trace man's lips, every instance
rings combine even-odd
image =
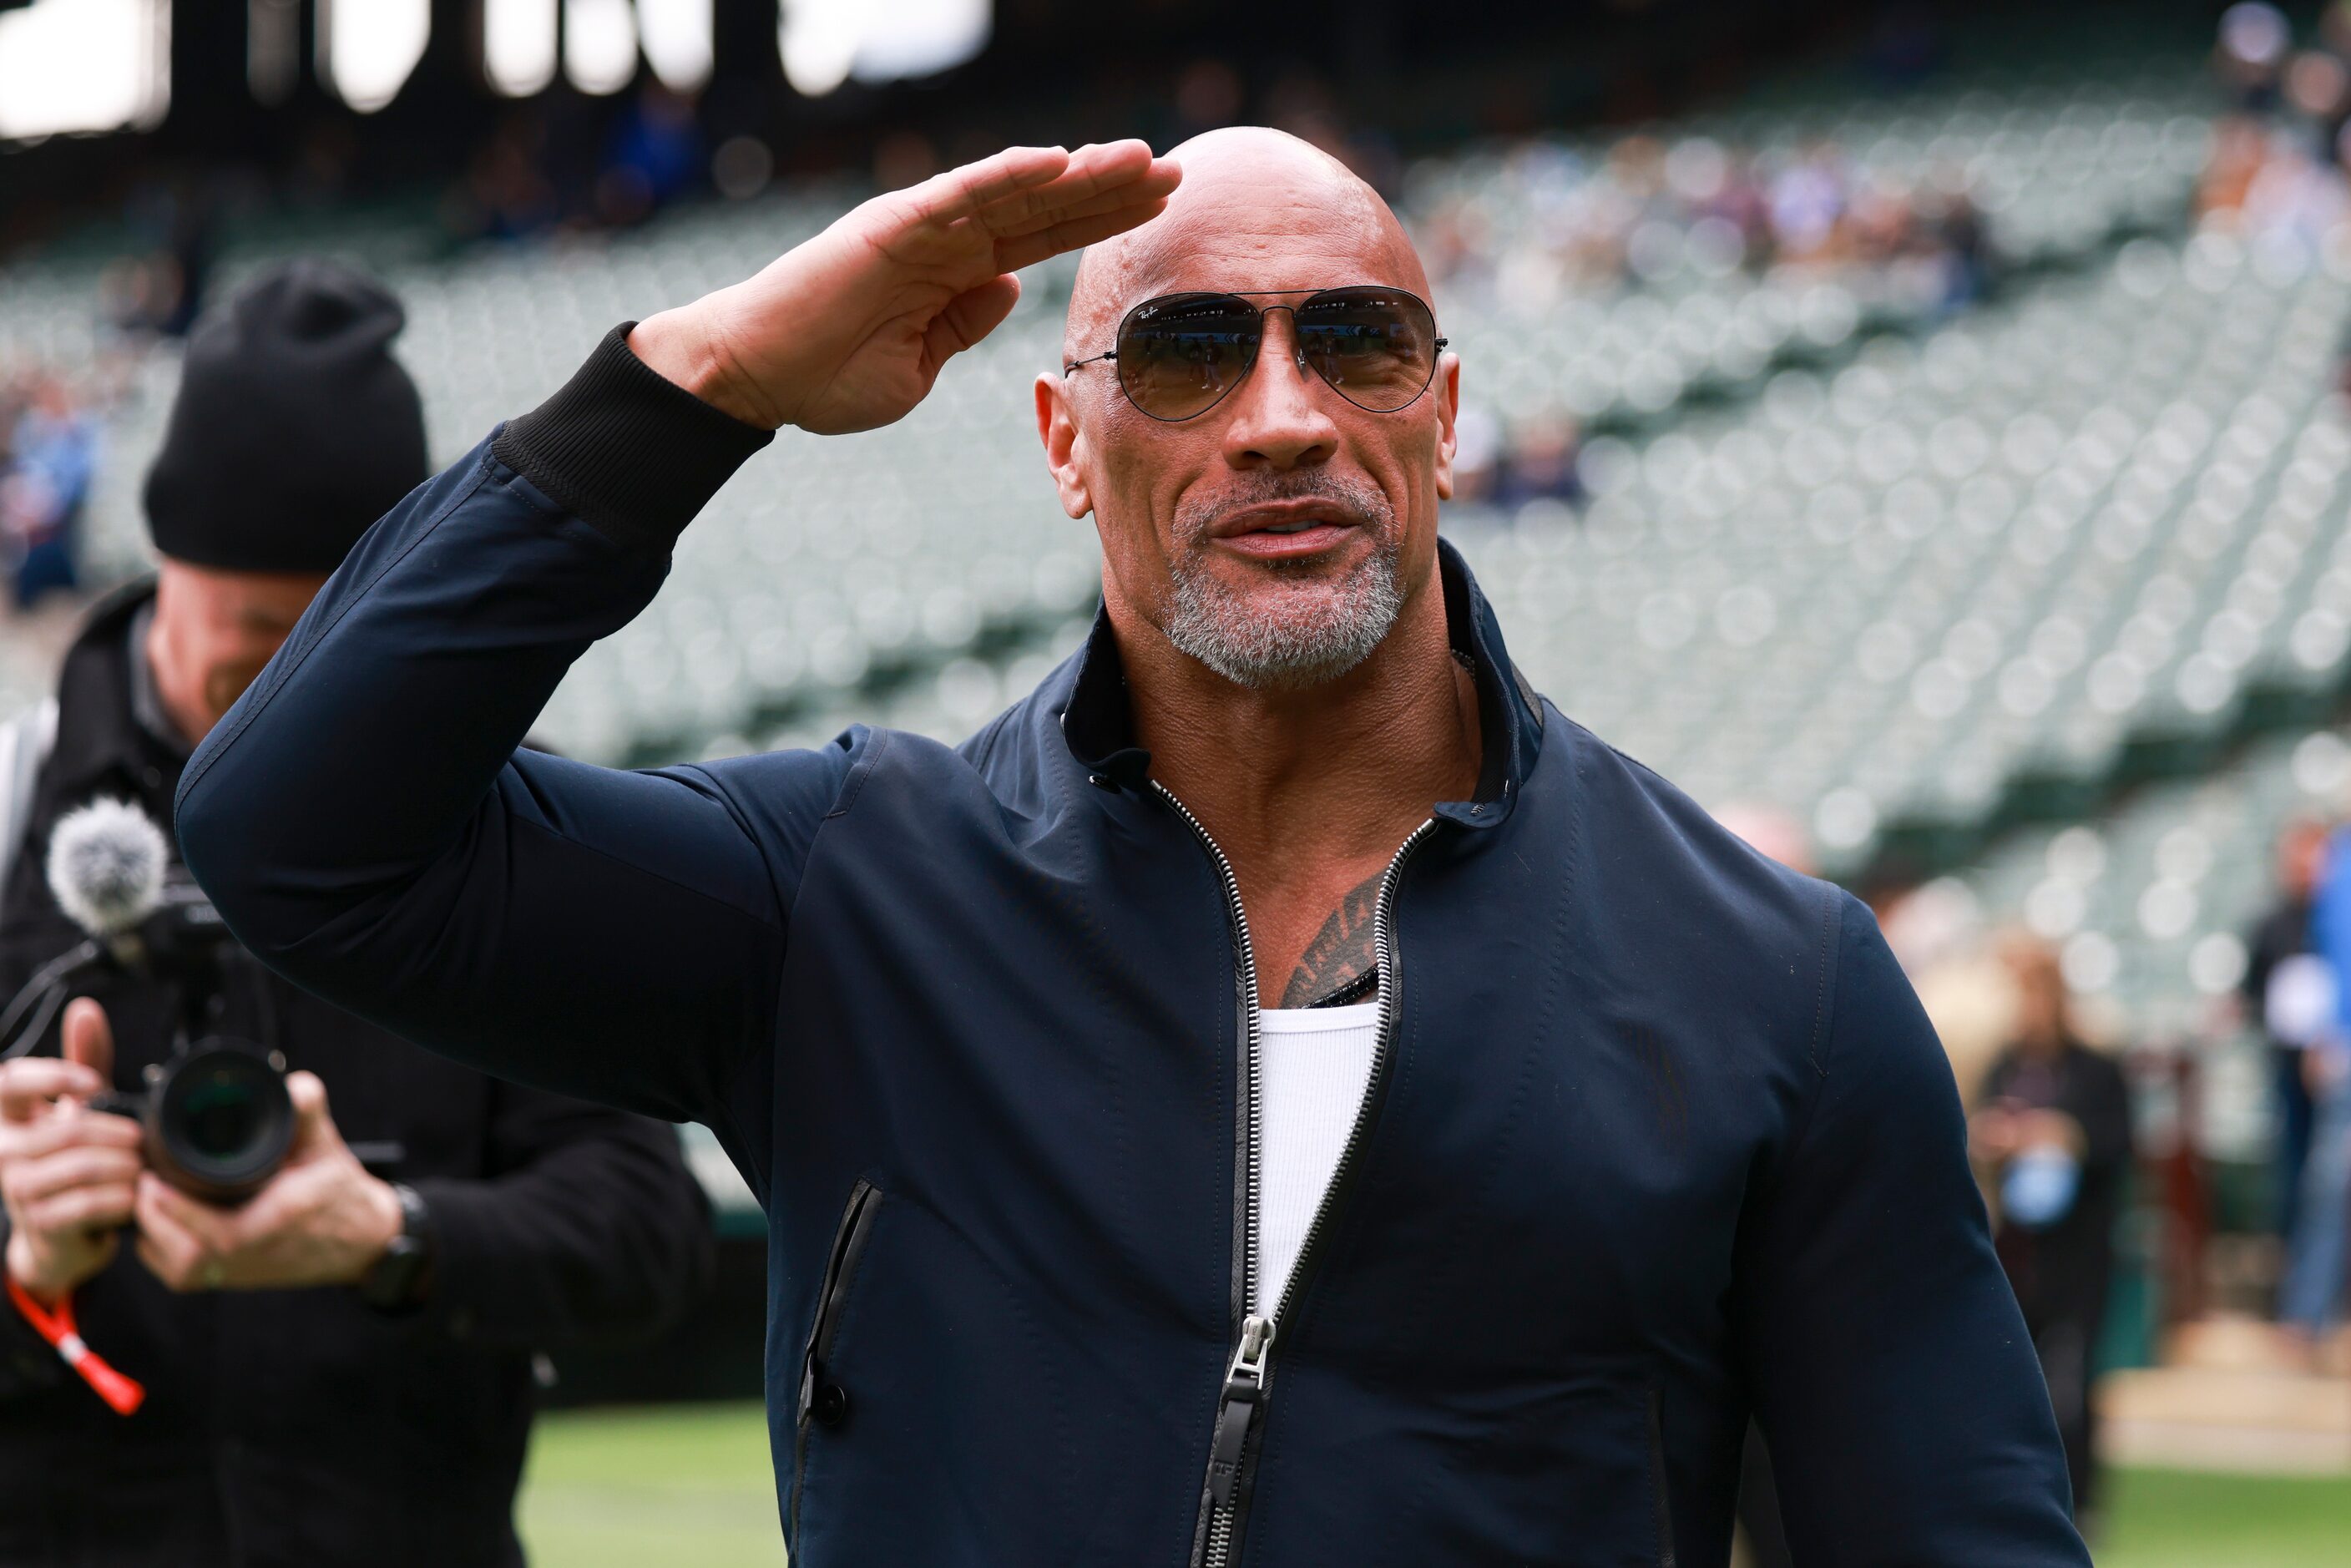
[[[1208,530],[1210,539],[1256,559],[1286,559],[1313,554],[1337,547],[1355,530],[1356,523],[1343,509],[1320,498],[1295,501],[1274,502],[1246,507],[1220,517]]]

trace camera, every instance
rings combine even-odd
[[[102,1094],[91,1106],[138,1120],[145,1130],[144,1153],[149,1166],[176,1187],[214,1203],[235,1204],[251,1196],[280,1168],[290,1147],[295,1121],[282,1054],[248,1040],[212,1031],[224,1005],[223,963],[234,942],[207,898],[183,873],[169,876],[158,906],[138,927],[135,953],[108,956],[172,991],[178,1005],[179,1019],[172,1056],[146,1069],[143,1092]]]
[[[190,1043],[183,1040],[167,1061],[149,1066],[143,1093],[107,1093],[91,1101],[92,1108],[131,1117],[143,1124],[145,1161],[162,1177],[189,1194],[217,1203],[239,1203],[259,1189],[282,1165],[291,1144],[294,1119],[282,1056],[249,1042],[223,1036]]]
[[[147,1164],[172,1185],[207,1201],[234,1204],[252,1196],[284,1164],[296,1124],[282,1054],[263,1045],[215,1032],[224,1007],[224,966],[231,954],[242,954],[209,901],[182,869],[172,865],[161,827],[132,803],[99,799],[61,817],[52,836],[46,873],[59,905],[89,938],[37,972],[0,1015],[0,1060],[29,1049],[42,1036],[78,985],[99,974],[127,975],[163,988],[174,1002],[176,1023],[172,1054],[147,1069],[141,1092],[98,1095],[91,1107],[141,1122]]]

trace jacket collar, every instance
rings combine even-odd
[[[1490,827],[1508,817],[1540,753],[1543,720],[1541,698],[1509,658],[1495,613],[1455,546],[1440,538],[1437,544],[1438,566],[1451,646],[1471,673],[1478,693],[1483,754],[1479,779],[1472,800],[1437,804],[1436,815],[1470,828]],[[1135,744],[1123,663],[1106,610],[1098,610],[1088,641],[1081,653],[1061,727],[1071,756],[1089,771],[1123,788],[1140,789],[1147,782],[1151,754]]]
[[[47,770],[56,785],[69,794],[107,784],[121,774],[141,775],[149,765],[175,775],[187,752],[184,744],[158,734],[141,709],[141,688],[147,682],[142,650],[133,645],[132,632],[154,601],[155,585],[152,578],[137,580],[104,599],[92,611],[62,660],[58,686],[59,723]]]

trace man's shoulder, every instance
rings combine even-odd
[[[784,747],[710,759],[653,770],[720,797],[739,817],[780,813],[792,818],[822,818],[835,811],[852,779],[870,768],[888,746],[893,732],[853,723],[822,744]]]
[[[1750,842],[1672,779],[1552,706],[1545,749],[1565,763],[1573,779],[1570,786],[1598,831],[1625,836],[1650,852],[1699,866],[1760,869],[1798,903],[1814,906],[1822,897],[1844,894],[1838,885],[1780,862]]]
[[[987,786],[967,747],[954,747],[915,732],[856,722],[821,745],[771,750],[657,770],[719,795],[756,830],[766,820],[779,821],[802,831],[825,820],[891,810],[891,802],[912,807],[920,815],[934,816],[949,810],[958,794],[986,795]]]
[[[1854,896],[1839,885],[1782,863],[1757,849],[1677,784],[1553,707],[1550,711],[1540,772],[1556,769],[1526,801],[1550,813],[1576,857],[1576,874],[1587,879],[1594,910],[1606,918],[1654,925],[1658,938],[1729,954],[1741,951],[1824,961],[1834,949]]]

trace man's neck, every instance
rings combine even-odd
[[[1110,609],[1126,672],[1135,738],[1152,755],[1152,773],[1199,819],[1234,866],[1255,940],[1266,1003],[1299,997],[1361,965],[1362,943],[1332,943],[1328,925],[1353,925],[1347,910],[1436,803],[1473,794],[1482,756],[1475,679],[1452,655],[1441,589],[1433,576],[1406,603],[1385,641],[1362,665],[1334,682],[1305,690],[1260,690],[1239,687],[1174,649],[1159,632],[1114,601]]]

